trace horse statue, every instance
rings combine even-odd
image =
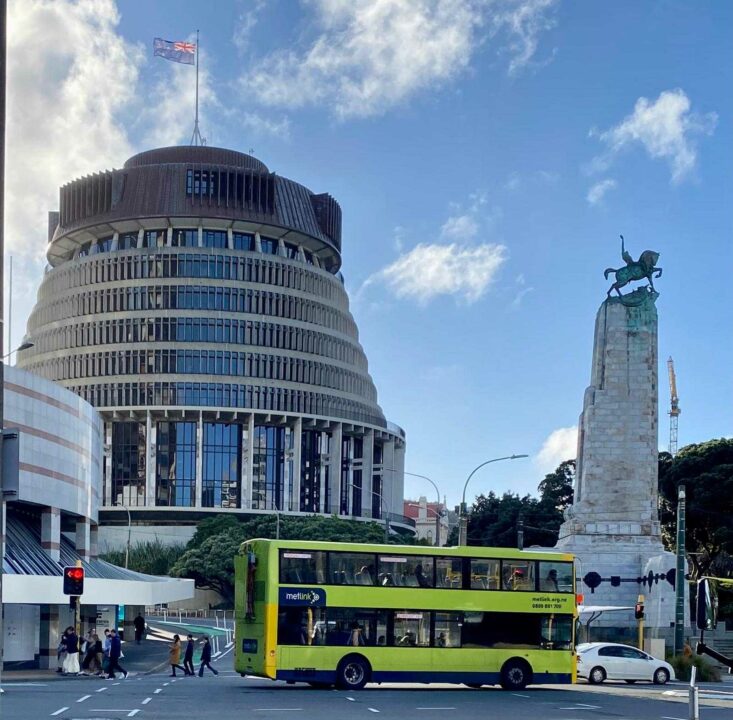
[[[632,281],[647,279],[651,290],[655,291],[652,278],[655,273],[657,278],[662,275],[662,268],[655,267],[660,255],[656,251],[646,250],[641,254],[638,261],[634,261],[630,254],[625,250],[623,234],[621,235],[622,247],[622,258],[627,265],[618,269],[608,268],[604,271],[604,278],[608,278],[609,274],[614,273],[616,281],[609,289],[607,293],[609,297],[614,289],[621,296],[620,288]]]

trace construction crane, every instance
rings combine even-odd
[[[669,412],[670,422],[669,452],[673,457],[677,454],[678,436],[678,418],[681,412],[679,407],[677,390],[676,377],[673,360],[671,355],[667,362],[670,393],[670,408]]]

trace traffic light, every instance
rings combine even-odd
[[[65,567],[63,573],[63,594],[74,596],[79,596],[83,594],[84,578],[84,569],[80,567]]]
[[[635,619],[640,620],[644,618],[644,606],[643,602],[637,602],[635,606]]]

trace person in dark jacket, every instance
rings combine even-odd
[[[135,631],[135,640],[136,644],[140,645],[144,635],[145,627],[146,623],[144,617],[139,613],[133,622],[134,627]]]
[[[123,673],[126,679],[129,673],[119,665],[119,660],[122,655],[121,641],[115,629],[110,629],[110,647],[109,658],[108,679],[115,679],[115,669]]]
[[[204,644],[202,649],[201,662],[198,674],[202,678],[204,667],[208,667],[215,675],[218,675],[218,671],[211,666],[211,644],[208,636],[204,636]]]
[[[65,632],[64,641],[66,648],[66,657],[63,664],[63,674],[71,674],[75,675],[80,673],[79,656],[79,639],[73,626],[69,626]]]
[[[188,634],[187,639],[187,645],[185,650],[183,666],[185,671],[193,676],[195,673],[195,669],[193,664],[194,644],[194,640],[191,634]]]

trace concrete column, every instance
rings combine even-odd
[[[59,606],[42,604],[40,608],[39,656],[39,667],[42,669],[55,669],[57,666],[57,650],[60,638],[59,627]]]
[[[157,434],[157,425],[153,423],[150,411],[146,411],[146,418],[146,506],[151,507],[156,506],[157,484],[156,450]]]
[[[84,560],[89,560],[90,555],[91,537],[91,521],[85,518],[77,520],[76,524],[75,543],[76,551],[81,555]]]
[[[336,423],[332,429],[330,456],[329,490],[330,500],[330,506],[327,511],[332,514],[339,515],[342,454],[342,450],[343,428],[342,423]]]
[[[167,228],[166,241],[166,246],[171,248],[172,244],[173,232],[173,228],[174,227],[170,226]]]
[[[232,249],[234,249],[233,236],[233,229],[228,227],[227,232],[227,248],[231,250]]]
[[[198,247],[202,247],[204,246],[203,239],[203,227],[199,225],[198,230]]]
[[[137,246],[139,250],[139,248],[143,248],[144,242],[144,235],[145,231],[142,227],[138,232],[138,242]]]
[[[90,544],[89,553],[90,559],[94,559],[98,558],[99,554],[98,543],[98,536],[99,526],[96,524],[92,524],[90,528]]]
[[[243,442],[242,484],[241,491],[241,505],[242,509],[251,509],[252,505],[253,459],[254,461],[254,441],[255,421],[254,414],[250,414],[247,419],[245,435]]]
[[[362,516],[367,517],[372,517],[373,466],[374,431],[368,428],[363,437],[362,485],[363,486],[362,497]]]
[[[113,235],[111,245],[111,250],[114,251],[118,250],[119,240],[119,232],[114,232]]]
[[[382,485],[382,494],[384,502],[382,506],[382,512],[388,511],[393,513],[392,506],[393,489],[395,473],[395,441],[391,439],[383,441],[383,462]]]
[[[256,232],[254,237],[255,239],[255,251],[261,253],[262,251],[260,234]]]
[[[43,550],[55,561],[60,560],[60,512],[59,508],[49,507],[43,510],[41,517],[41,542]]]
[[[291,505],[291,510],[296,511],[300,511],[301,484],[302,472],[302,461],[301,457],[302,447],[302,418],[297,418],[294,423],[293,430],[293,446],[292,457],[293,477]]]
[[[390,498],[386,501],[390,503],[393,512],[402,515],[404,509],[403,505],[404,501],[404,481],[405,449],[405,444],[398,441],[395,443],[394,458],[394,470],[392,484],[390,491]]]
[[[199,412],[199,417],[197,423],[197,443],[196,466],[195,502],[195,507],[200,508],[202,505],[202,491],[203,469],[203,417],[202,412]]]

